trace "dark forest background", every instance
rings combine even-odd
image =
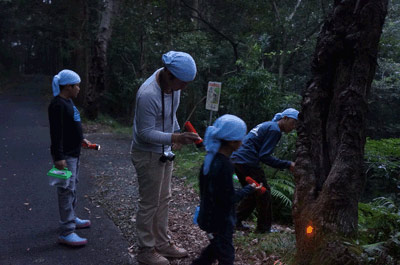
[[[202,136],[209,122],[210,112],[204,108],[208,81],[223,82],[219,109],[214,118],[226,113],[238,115],[246,122],[249,129],[261,122],[272,119],[275,113],[289,107],[300,109],[302,95],[312,79],[311,61],[315,53],[318,36],[334,5],[366,1],[294,0],[139,0],[135,1],[123,0],[0,0],[0,89],[20,77],[40,76],[49,81],[43,91],[51,98],[51,78],[62,69],[71,69],[79,73],[82,79],[80,95],[76,102],[86,120],[115,120],[126,126],[131,126],[136,91],[146,78],[161,66],[161,55],[170,50],[184,51],[192,55],[198,66],[197,77],[182,94],[178,117],[181,126],[189,118]],[[365,264],[399,265],[400,256],[400,18],[400,0],[389,0],[388,10],[380,41],[375,76],[369,91],[366,131],[367,138],[360,172],[365,183],[358,205],[357,239],[349,243],[357,249]],[[273,198],[274,222],[293,225],[292,214],[293,198],[296,187],[292,174],[265,167]],[[191,149],[177,154],[180,163],[175,173],[196,181],[198,168],[205,154]],[[292,234],[280,234],[278,240],[288,240],[279,250],[274,242],[259,247],[269,255],[277,253],[288,261],[293,257],[294,239]],[[283,136],[275,153],[278,158],[294,160],[297,134]],[[244,245],[249,244],[254,250],[254,235],[235,239]]]
[[[294,1],[196,0],[138,1],[110,0],[105,1],[17,0],[0,0],[0,78],[4,82],[14,76],[24,74],[29,75],[40,74],[52,76],[64,68],[76,70],[82,76],[81,93],[77,103],[93,119],[101,115],[108,115],[127,125],[131,123],[136,92],[141,83],[161,65],[161,55],[170,50],[178,50],[190,53],[198,64],[198,76],[184,93],[178,117],[181,123],[187,119],[192,110],[196,108],[190,119],[200,131],[205,130],[210,114],[204,107],[208,81],[222,81],[222,91],[220,108],[216,116],[226,113],[238,114],[252,127],[260,122],[271,119],[275,113],[287,107],[299,107],[302,91],[310,77],[310,63],[320,28],[332,5],[332,1],[324,0]],[[400,109],[400,25],[399,21],[400,5],[399,0],[390,0],[389,10],[381,40],[377,71],[369,99],[368,136],[375,138],[399,137],[400,127],[398,116]]]

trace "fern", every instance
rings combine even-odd
[[[387,241],[390,237],[398,231],[400,231],[400,217],[398,213],[399,210],[392,200],[384,197],[380,197],[375,199],[369,204],[359,203],[359,224],[360,240],[366,244],[370,244],[375,243],[379,241]]]
[[[272,197],[273,197],[280,201],[287,207],[292,207],[292,198],[294,193],[295,185],[292,179],[279,179],[278,178],[274,179],[268,180],[271,188],[271,193]]]

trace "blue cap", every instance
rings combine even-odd
[[[170,51],[162,55],[162,60],[166,68],[177,78],[182,81],[187,82],[193,81],[196,75],[197,71],[196,65],[194,59],[187,53],[174,51]]]
[[[81,82],[80,76],[75,72],[74,71],[65,69],[65,70],[60,71],[57,75],[54,76],[52,84],[53,94],[55,96],[57,96],[60,92],[59,84],[60,85],[73,85],[77,84]]]
[[[289,108],[280,113],[275,114],[275,115],[272,121],[278,121],[284,117],[286,116],[287,117],[292,118],[296,120],[298,120],[298,113],[300,112],[293,108]]]
[[[207,153],[205,157],[203,169],[203,173],[204,175],[208,174],[211,163],[215,155],[218,151],[221,145],[221,140],[230,141],[241,141],[244,137],[246,135],[247,129],[245,122],[237,116],[226,114],[217,119],[212,126],[209,126],[206,131],[204,139],[204,143]]]

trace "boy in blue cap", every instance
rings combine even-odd
[[[88,220],[83,220],[77,217],[75,213],[76,201],[77,201],[76,192],[76,186],[78,181],[79,169],[79,159],[82,142],[89,143],[83,136],[80,115],[78,110],[73,103],[72,98],[76,98],[80,90],[79,84],[81,80],[78,74],[70,70],[63,70],[54,76],[52,85],[54,98],[52,100],[48,108],[51,142],[51,154],[56,168],[61,169],[67,168],[71,171],[72,175],[69,179],[68,187],[57,187],[58,202],[60,218],[60,235],[58,239],[59,243],[74,246],[81,246],[87,244],[87,239],[79,237],[75,232],[75,229],[89,227],[92,223]]]
[[[235,203],[247,195],[255,191],[255,184],[247,185],[242,189],[237,191],[234,189],[232,176],[234,172],[234,168],[230,158],[232,152],[238,149],[247,129],[244,121],[233,115],[226,114],[217,119],[212,126],[208,126],[204,139],[204,143],[207,153],[199,175],[200,197],[200,209],[197,221],[201,229],[207,232],[210,243],[202,252],[200,256],[192,262],[192,265],[211,265],[214,261],[218,260],[219,264],[228,265],[233,265],[234,259],[234,249],[232,239],[233,230],[236,222],[235,217]]]
[[[139,252],[136,259],[143,264],[160,265],[169,264],[167,257],[180,258],[188,255],[187,251],[174,245],[170,240],[168,233],[168,209],[171,196],[171,180],[174,155],[171,147],[178,148],[183,144],[190,144],[199,139],[198,133],[179,133],[180,127],[177,120],[176,113],[180,100],[180,91],[186,88],[189,82],[193,81],[197,71],[195,62],[189,54],[182,52],[170,51],[161,56],[164,67],[155,71],[141,86],[136,94],[135,115],[133,122],[133,136],[131,150],[131,159],[137,173],[139,188],[139,207],[136,219],[136,223]]]
[[[270,188],[266,180],[265,174],[259,164],[261,162],[275,168],[294,170],[294,162],[279,159],[272,156],[275,147],[278,143],[283,132],[288,133],[295,129],[296,124],[298,117],[298,111],[292,108],[289,108],[284,111],[275,115],[272,121],[264,122],[258,125],[249,132],[243,141],[243,145],[238,150],[233,153],[231,158],[235,166],[235,171],[242,186],[247,184],[245,177],[249,176],[259,183],[263,183],[267,190],[265,193],[256,193],[244,199],[239,205],[237,209],[237,220],[236,229],[242,230],[249,229],[243,225],[242,221],[248,218],[254,209],[257,208],[257,223],[256,232],[261,233],[267,233],[271,232],[272,219],[271,196]]]

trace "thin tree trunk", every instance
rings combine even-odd
[[[88,77],[89,79],[89,83],[86,95],[86,108],[85,106],[86,113],[89,119],[93,119],[97,118],[99,109],[99,100],[106,88],[107,53],[108,43],[111,37],[112,31],[112,20],[117,8],[118,0],[103,0],[104,8],[101,14],[101,20],[96,39],[94,43],[90,69]]]
[[[304,92],[298,130],[297,155],[295,175],[296,188],[293,208],[297,245],[296,264],[306,265],[319,264],[360,264],[359,255],[354,253],[355,247],[344,244],[344,240],[356,237],[358,220],[358,203],[364,184],[363,159],[365,139],[365,129],[367,106],[367,98],[376,67],[378,45],[387,9],[387,0],[343,0],[335,2],[333,11],[325,23],[320,33],[312,64],[313,77]]]

